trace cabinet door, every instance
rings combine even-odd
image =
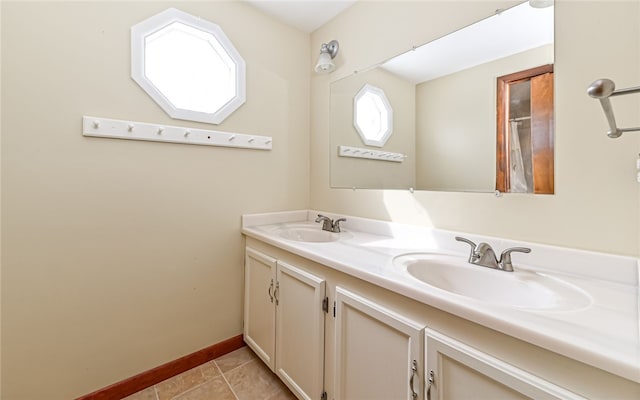
[[[325,281],[321,278],[278,260],[277,281],[278,288],[276,294],[277,309],[276,314],[277,323],[276,332],[276,373],[299,399],[319,399],[323,392],[324,360],[324,337],[325,313],[322,306],[325,295]]]
[[[340,287],[336,287],[336,326],[335,339],[336,353],[334,358],[335,384],[335,400],[357,400],[361,399],[374,400],[411,400],[420,398],[421,354],[422,326],[396,313]]]
[[[276,263],[275,259],[250,248],[246,248],[245,263],[245,287],[244,310],[244,340],[265,363],[274,371],[275,366],[274,362],[275,348],[275,307]]]
[[[430,329],[425,329],[425,369],[426,375],[425,396],[426,400],[502,399],[500,400],[531,399],[541,400],[548,399],[564,400],[583,399],[585,398],[551,383],[453,339]]]

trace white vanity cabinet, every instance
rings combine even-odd
[[[397,313],[341,287],[337,287],[335,298],[335,350],[333,370],[335,374],[335,384],[333,396],[334,400],[352,400],[357,399],[378,400],[409,400],[422,398],[420,389],[422,372],[421,341],[423,326]]]
[[[490,399],[513,400],[533,399],[540,400],[584,400],[585,398],[538,377],[456,340],[433,330],[426,328],[425,333],[425,400],[441,400]]]
[[[359,278],[330,264],[315,260],[311,251],[301,254],[252,237],[246,237],[244,328],[244,340],[300,399],[329,400],[391,400],[540,399],[640,399],[640,384],[554,352],[408,297],[393,290]],[[428,384],[431,370],[434,383]],[[326,247],[316,246],[318,253]]]
[[[323,392],[324,376],[324,329],[326,304],[324,279],[294,266],[247,247],[245,261],[244,340],[267,365],[274,371],[299,399],[319,399]]]

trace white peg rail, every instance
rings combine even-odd
[[[209,130],[127,121],[88,116],[83,116],[83,136],[165,142],[187,144],[232,147],[263,150],[272,150],[272,137],[224,132]]]
[[[399,153],[362,148],[340,145],[338,147],[338,152],[339,156],[344,157],[363,158],[367,159],[371,159],[383,161],[398,162],[402,162],[408,157],[405,154]]]

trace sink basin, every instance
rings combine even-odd
[[[281,228],[278,233],[283,238],[289,240],[314,243],[325,242],[333,242],[338,240],[346,233],[335,233],[321,230],[319,226],[300,226],[296,227]]]
[[[461,256],[455,256],[431,253],[418,253],[399,256],[393,260],[394,266],[403,270],[416,279],[433,287],[457,295],[501,306],[537,310],[564,311],[581,309],[590,305],[592,301],[590,296],[580,288],[562,280],[545,274],[517,269],[513,272],[507,272],[469,264],[466,259]]]

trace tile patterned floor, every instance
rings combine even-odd
[[[247,346],[164,381],[128,397],[122,400],[296,400],[296,398],[288,389]]]

